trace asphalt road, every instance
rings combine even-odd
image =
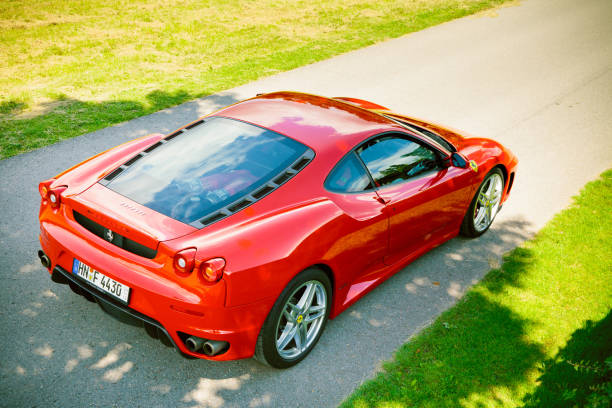
[[[465,18],[250,84],[0,162],[0,305],[0,406],[141,406],[145,407],[294,406],[319,407],[336,405],[361,383],[374,375],[381,362],[391,357],[394,350],[458,300],[466,290],[501,260],[500,256],[533,234],[556,212],[565,207],[584,184],[612,165],[612,3],[608,0],[527,0],[517,5],[475,17]],[[142,329],[121,324],[63,286],[53,284],[37,260],[37,183],[101,150],[146,133],[168,131],[211,110],[261,92],[287,89],[298,90],[332,96],[351,96],[370,99],[398,111],[433,120],[479,135],[495,138],[511,148],[521,160],[513,192],[491,231],[476,240],[454,239],[417,260],[331,322],[314,352],[296,367],[283,371],[266,368],[251,360],[222,363],[182,359],[176,352],[147,337]]]

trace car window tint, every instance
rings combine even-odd
[[[325,184],[326,188],[333,191],[344,192],[358,192],[373,188],[371,180],[359,160],[353,152],[344,158],[332,171],[328,177]]]
[[[420,175],[426,172],[436,169],[438,161],[436,153],[429,148],[419,143],[401,137],[393,136],[385,136],[369,142],[358,150],[360,156],[378,185],[382,186],[401,182]]]
[[[110,182],[107,187],[145,206],[182,222],[191,223],[201,219],[264,185],[279,174],[306,151],[307,147],[298,142],[272,131],[236,120],[219,117],[211,117],[149,153],[131,165]]]

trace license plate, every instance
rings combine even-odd
[[[78,276],[99,289],[126,304],[128,303],[131,288],[125,285],[120,283],[87,265],[75,258],[73,264],[72,273]]]

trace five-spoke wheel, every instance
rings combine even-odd
[[[306,282],[297,288],[286,302],[282,314],[278,320],[276,332],[276,344],[277,350],[280,356],[286,359],[291,359],[296,357],[307,349],[317,336],[320,331],[325,318],[325,314],[327,307],[327,296],[325,288],[321,282],[315,280]]]
[[[331,293],[331,286],[328,276],[318,268],[309,268],[298,275],[289,283],[276,302],[262,328],[257,343],[255,357],[262,362],[275,367],[284,368],[295,364],[303,359],[307,355],[317,342],[325,326],[329,313]]]
[[[499,210],[504,187],[504,179],[503,174],[499,168],[493,168],[484,179],[471,203],[463,221],[461,228],[462,234],[471,237],[477,237],[486,231],[492,223]]]

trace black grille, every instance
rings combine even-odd
[[[226,217],[229,214],[220,213],[222,212],[218,212],[201,220],[200,219],[200,223],[204,225],[208,225],[213,223]]]
[[[269,193],[270,192],[274,190],[274,187],[267,185],[265,186],[254,193],[252,195],[254,198],[259,199],[263,197]]]
[[[185,127],[186,130],[191,129],[200,124],[204,122],[204,120],[199,120]]]
[[[292,170],[293,169],[297,171],[301,170],[310,160],[309,158],[303,158],[300,160],[292,166]]]
[[[246,199],[245,199],[241,201],[229,207],[228,206],[229,211],[234,212],[239,211],[239,210],[244,208],[253,203],[251,202],[253,201]]]
[[[278,185],[280,185],[291,178],[294,173],[289,172],[285,172],[273,180],[274,183]]]
[[[73,214],[74,218],[79,224],[92,233],[101,238],[127,251],[146,258],[151,259],[155,258],[157,251],[143,245],[123,236],[112,230],[113,236],[112,241],[108,241],[107,237],[105,237],[106,228],[76,211],[73,210]]]
[[[142,157],[144,157],[140,154],[137,155],[131,159],[127,161],[124,165],[126,167],[128,167],[138,160]]]
[[[146,153],[149,153],[155,149],[163,144],[161,141],[159,141],[143,151]]]
[[[105,181],[110,181],[116,177],[118,175],[124,170],[122,167],[119,167],[104,178]]]
[[[183,133],[183,130],[179,130],[165,137],[164,140],[168,141],[174,138],[180,134]]]

